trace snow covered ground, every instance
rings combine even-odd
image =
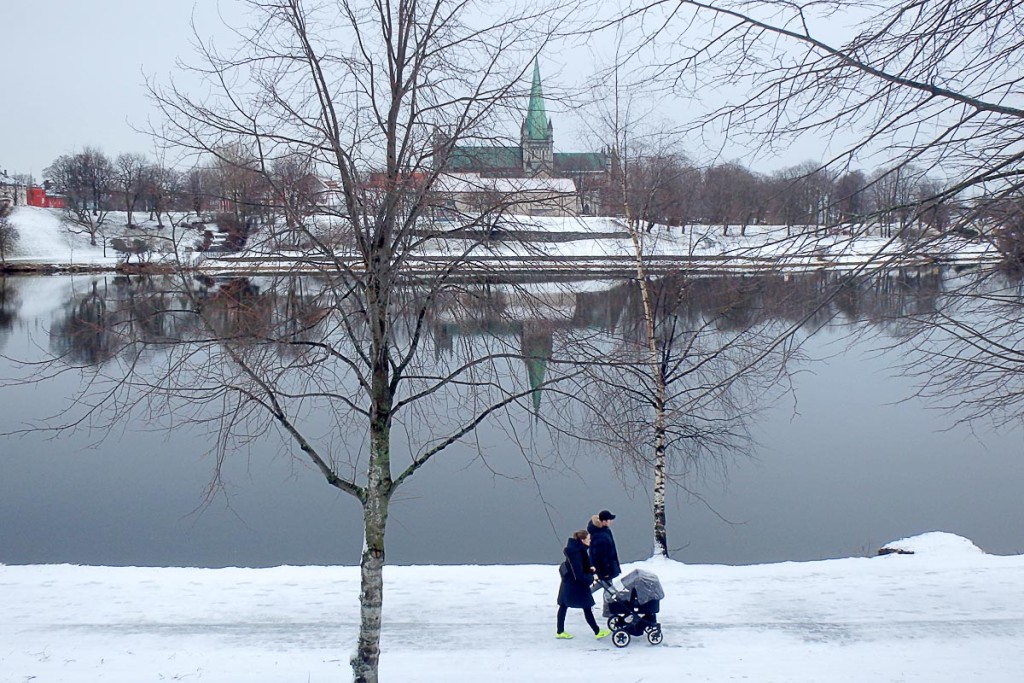
[[[59,213],[54,210],[22,206],[14,209],[9,219],[11,224],[18,230],[19,237],[11,253],[6,256],[9,261],[16,262],[51,263],[55,262],[72,264],[85,263],[104,263],[103,251],[101,247],[91,246],[87,235],[75,234],[68,230],[61,222]],[[117,263],[112,253],[109,264]]]
[[[784,266],[791,268],[849,267],[871,262],[881,266],[892,264],[890,259],[907,257],[909,263],[972,263],[996,260],[999,254],[990,243],[954,236],[938,239],[908,253],[901,242],[874,234],[851,235],[798,229],[787,230],[785,226],[750,226],[742,236],[738,227],[733,225],[725,236],[723,226],[697,226],[656,230],[644,239],[644,251],[654,257],[696,260],[716,269]],[[592,259],[591,265],[618,259],[628,263],[633,257],[633,243],[628,237],[607,237],[611,234],[623,234],[626,226],[612,218],[570,218],[510,217],[507,232],[521,229],[533,234],[596,234],[598,238],[567,241],[493,242],[486,251],[475,245],[474,254],[513,261],[522,260],[534,262],[538,256],[571,264],[573,268],[586,268],[588,263],[577,259]],[[113,250],[90,246],[88,236],[80,231],[73,235],[61,220],[61,211],[22,206],[15,209],[10,218],[21,235],[8,262],[114,266],[118,260]],[[268,259],[267,270],[290,264],[288,252],[268,251],[266,235],[258,234],[251,239],[248,251],[235,254],[206,254],[205,267],[213,271],[219,268],[237,269],[242,258],[250,268],[253,260]],[[126,213],[110,212],[104,232],[105,238],[151,236],[155,244],[166,243],[170,229],[158,230],[148,222],[141,222],[141,229],[125,230]],[[453,239],[437,241],[423,250],[424,257],[464,254],[467,244]],[[197,232],[180,230],[176,236],[182,255],[199,241]],[[137,213],[136,221],[146,217]]]
[[[627,648],[616,649],[609,640],[594,641],[577,609],[570,611],[566,626],[577,638],[566,641],[553,638],[557,566],[400,566],[386,567],[382,681],[601,682],[722,681],[836,683],[854,681],[944,683],[1021,681],[1024,668],[1024,556],[990,556],[956,535],[933,533],[892,543],[916,554],[751,566],[689,565],[658,559],[628,565],[645,567],[659,575],[666,593],[660,615],[665,641],[656,647],[636,638]],[[63,566],[0,566],[0,681],[64,683],[194,680],[227,683],[347,681],[358,621],[358,569],[354,567],[283,567],[262,569],[118,568]]]
[[[170,247],[168,239],[173,233],[170,228],[158,229],[156,221],[145,221],[146,213],[135,213],[135,222],[141,228],[126,230],[127,216],[125,212],[110,212],[102,228],[97,235],[97,245],[93,246],[88,234],[83,228],[66,224],[62,219],[63,212],[59,210],[25,206],[18,206],[11,214],[9,220],[18,231],[19,237],[12,250],[5,259],[10,263],[47,264],[61,266],[87,266],[114,267],[121,259],[108,242],[114,238],[150,238],[154,244]],[[199,240],[196,232],[179,230],[176,235],[181,251]],[[104,238],[108,244],[105,251],[103,246]]]

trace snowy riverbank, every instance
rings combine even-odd
[[[660,229],[645,237],[644,246],[651,270],[684,268],[723,271],[743,271],[784,268],[791,270],[856,267],[870,264],[877,266],[984,263],[998,260],[999,254],[990,243],[958,236],[935,238],[909,249],[902,242],[859,227],[851,234],[774,226],[749,226],[742,235],[739,227],[695,225],[684,229]],[[535,237],[526,242],[496,241],[484,247],[473,245],[471,262],[461,268],[465,271],[495,272],[561,275],[584,272],[594,276],[631,274],[635,267],[634,246],[620,221],[608,218],[545,218],[524,216],[507,218],[506,232],[522,231]],[[192,250],[202,242],[202,236],[195,230],[158,229],[152,222],[143,221],[138,228],[126,229],[126,214],[112,211],[96,247],[82,231],[71,233],[56,210],[18,206],[10,218],[21,236],[6,261],[15,267],[70,269],[114,269],[120,260],[112,248],[101,244],[119,238],[149,238],[153,244],[169,249],[171,240],[176,241],[179,255],[192,260]],[[295,268],[296,253],[272,249],[266,236],[257,231],[246,250],[235,253],[206,252],[200,260],[200,267],[206,271],[239,273],[272,272]],[[407,267],[429,269],[449,263],[454,257],[462,261],[469,245],[462,240],[448,239],[425,243],[417,257],[407,260]],[[351,255],[350,262],[356,268],[360,260]],[[152,255],[149,260],[158,261],[169,257]]]
[[[935,532],[894,544],[917,554],[747,566],[693,565],[654,559],[634,564],[658,573],[666,592],[660,616],[666,639],[656,647],[638,639],[622,650],[590,636],[579,611],[570,611],[567,626],[577,637],[569,642],[554,639],[554,600],[558,580],[556,566],[389,566],[386,570],[382,681],[576,682],[753,681],[760,683],[845,683],[852,681],[943,683],[1019,681],[1024,662],[1024,556],[987,556],[963,538]],[[261,569],[114,568],[63,566],[0,566],[0,681],[66,683],[189,680],[227,683],[346,681],[357,629],[359,572],[356,567],[284,567]]]

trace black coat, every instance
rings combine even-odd
[[[569,564],[570,571],[568,576],[562,579],[559,590],[557,604],[572,608],[586,608],[595,606],[595,601],[589,588],[593,582],[593,575],[590,571],[590,564],[586,544],[574,537],[569,540],[564,552]]]
[[[609,580],[620,575],[621,570],[614,539],[610,528],[596,525],[592,521],[588,523],[588,531],[591,535],[590,556],[592,565],[596,570],[597,578],[604,580]]]

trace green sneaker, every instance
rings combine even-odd
[[[608,636],[612,633],[609,629],[602,629],[597,633],[595,634],[595,638],[600,639],[604,638]]]
[[[573,639],[574,636],[567,632],[561,632],[556,634],[556,638],[559,639]]]

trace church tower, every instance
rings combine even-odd
[[[545,111],[539,67],[539,63],[535,59],[532,85],[527,115],[522,125],[521,134],[521,144],[523,159],[523,172],[527,175],[535,175],[541,173],[551,173],[553,169],[553,126]]]

